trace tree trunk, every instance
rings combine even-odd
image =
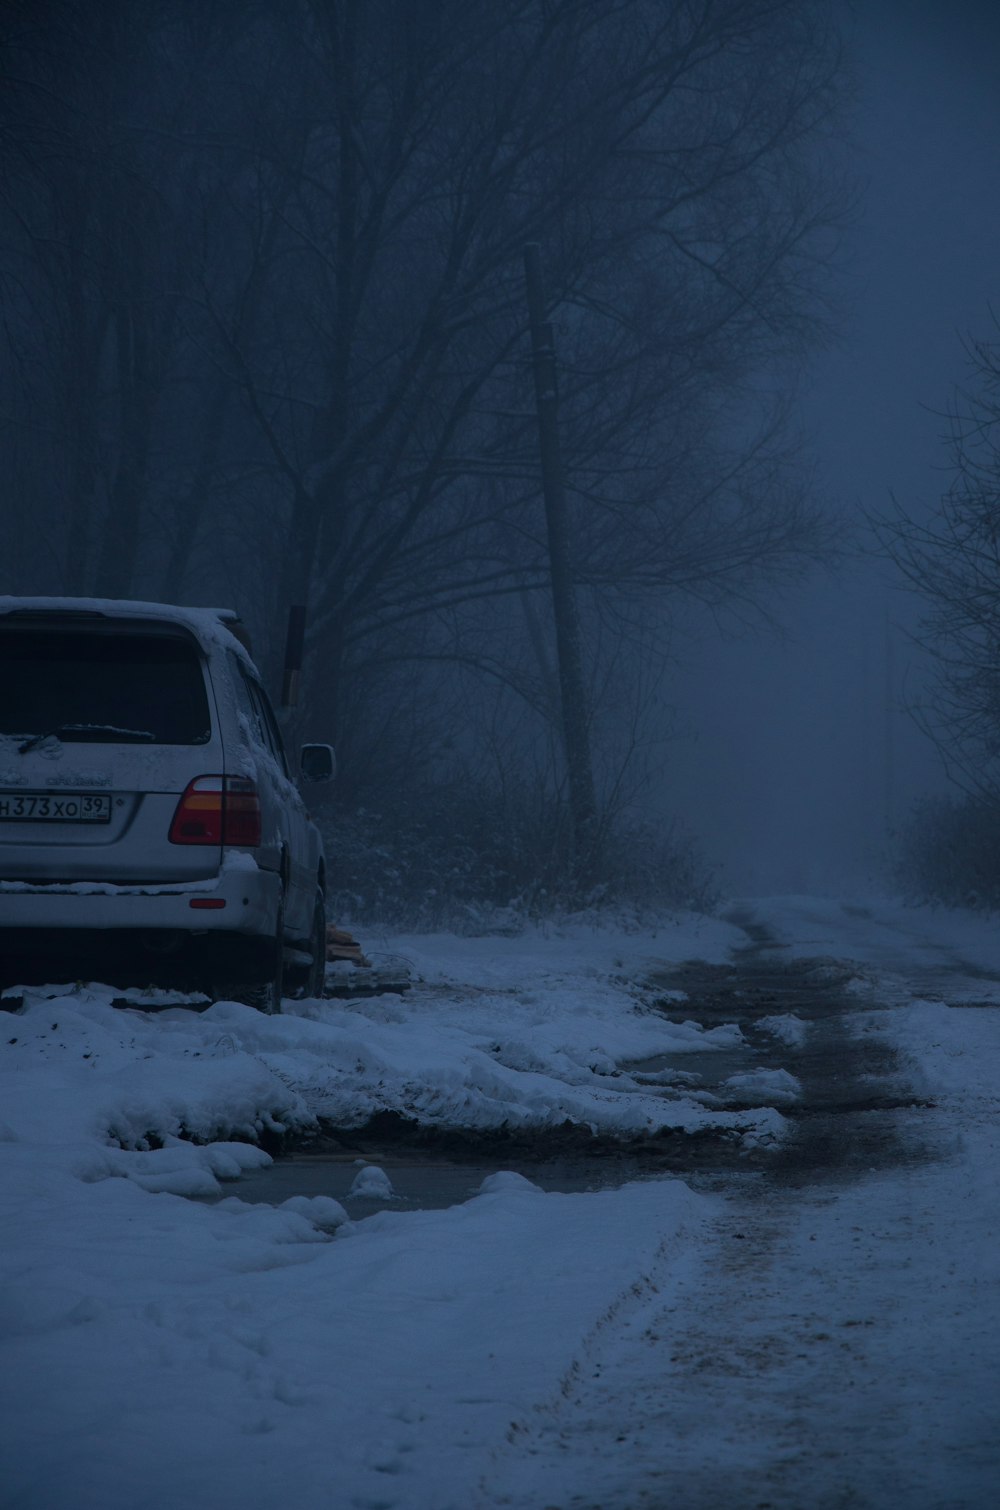
[[[578,886],[585,886],[592,877],[596,861],[597,811],[590,746],[588,710],[583,672],[581,637],[570,559],[568,520],[559,443],[557,378],[552,324],[545,319],[545,304],[538,243],[530,243],[523,249],[532,344],[550,575],[555,626],[562,727],[573,834],[573,867]]]
[[[180,598],[207,496],[218,467],[224,428],[232,390],[226,378],[220,375],[216,379],[205,416],[200,450],[190,486],[178,503],[169,558],[162,579],[162,595],[165,602],[176,602]]]
[[[124,300],[116,315],[121,421],[118,462],[104,529],[95,586],[97,596],[126,597],[133,591],[138,556],[156,390],[150,375],[149,333],[135,299]]]

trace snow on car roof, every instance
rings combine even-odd
[[[227,608],[193,607],[153,602],[84,597],[0,595],[0,615],[16,613],[73,613],[118,618],[158,619],[184,627],[192,632],[203,646],[222,645],[235,650],[243,657],[249,659],[248,649],[239,632],[241,625],[240,616],[235,610]]]

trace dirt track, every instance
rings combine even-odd
[[[702,1187],[723,1188],[734,1178],[755,1174],[780,1184],[807,1184],[923,1158],[919,1127],[909,1120],[905,1134],[895,1113],[922,1105],[903,1080],[894,1052],[873,1028],[880,1008],[849,965],[829,959],[788,959],[763,930],[743,921],[748,945],[725,966],[693,961],[640,981],[651,1007],[678,1022],[694,1020],[707,1029],[737,1023],[745,1040],[743,1047],[666,1056],[632,1071],[672,1069],[693,1079],[691,1091],[715,1106],[737,1111],[759,1105],[766,1095],[742,1101],[723,1082],[738,1071],[787,1071],[802,1084],[802,1099],[779,1104],[792,1130],[782,1142],[749,1147],[730,1131],[710,1130],[693,1134],[668,1129],[638,1141],[595,1137],[583,1127],[487,1132],[475,1129],[420,1127],[395,1114],[383,1114],[362,1128],[345,1129],[327,1125],[306,1143],[273,1150],[291,1155],[264,1178],[261,1195],[248,1187],[248,1198],[278,1199],[280,1195],[330,1189],[339,1162],[348,1170],[359,1157],[383,1165],[417,1205],[444,1205],[467,1196],[468,1177],[497,1168],[514,1168],[549,1190],[584,1190],[656,1175],[679,1175]],[[761,1026],[765,1019],[791,1016],[799,1021],[801,1042],[790,1042]]]

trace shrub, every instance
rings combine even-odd
[[[564,815],[556,801],[525,790],[516,796],[500,790],[457,785],[411,793],[407,800],[383,804],[378,812],[371,809],[342,810],[332,804],[320,818],[329,857],[329,916],[343,922],[392,925],[425,931],[444,927],[472,933],[517,929],[526,921],[580,908],[689,909],[710,912],[718,901],[713,875],[690,838],[669,827],[620,821],[606,825],[598,881],[583,897],[573,885]]]
[[[918,802],[900,832],[894,862],[895,878],[906,898],[916,902],[936,901],[952,906],[1000,909],[1000,807],[986,799],[967,796],[960,799],[929,797]]]

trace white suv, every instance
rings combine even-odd
[[[320,994],[325,958],[325,864],[321,839],[289,770],[277,721],[242,639],[235,613],[89,598],[0,598],[0,986],[67,978],[100,979],[121,986],[159,984],[238,998],[267,1011],[279,1010],[283,990]],[[299,774],[310,782],[331,779],[334,754],[328,745],[304,745]]]

